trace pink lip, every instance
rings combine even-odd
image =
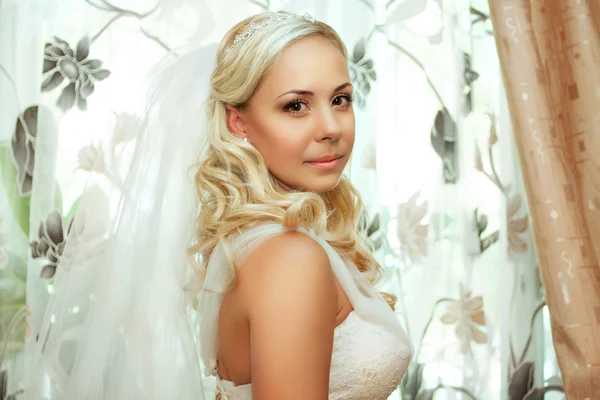
[[[313,166],[323,170],[331,170],[336,168],[341,162],[343,156],[328,156],[312,161],[308,161],[307,163]]]
[[[325,156],[312,160],[308,161],[308,162],[313,163],[327,162],[335,160],[343,157],[343,155],[339,154],[334,154]]]

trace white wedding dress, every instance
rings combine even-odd
[[[385,400],[397,387],[410,362],[412,355],[412,345],[394,313],[375,289],[365,281],[352,261],[342,259],[336,251],[323,239],[310,231],[298,229],[318,242],[328,254],[333,272],[347,295],[354,309],[343,322],[335,328],[330,373],[329,399],[360,400]],[[200,338],[201,353],[208,375],[215,375],[217,380],[217,391],[223,400],[249,400],[253,397],[251,384],[236,386],[231,382],[221,379],[216,368],[216,361],[218,350],[218,313],[224,293],[215,293],[220,288],[225,288],[233,280],[233,272],[227,266],[226,247],[218,245],[211,257],[208,267],[204,288],[215,289],[212,293],[203,295],[202,306],[203,313]],[[287,230],[283,226],[276,224],[265,224],[252,229],[237,237],[228,249],[233,251],[233,256],[238,266],[242,264],[245,258],[265,240]]]

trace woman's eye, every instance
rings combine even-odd
[[[350,95],[345,94],[347,95],[340,95],[335,97],[333,101],[333,105],[336,106],[346,106],[353,102],[353,97]]]
[[[305,102],[299,100],[295,100],[287,104],[284,108],[285,111],[288,111],[292,113],[298,113],[303,111],[303,106],[307,106]]]

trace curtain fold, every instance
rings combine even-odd
[[[599,34],[600,6],[598,2],[559,0],[553,2],[529,0],[490,0],[490,12],[496,35],[496,43],[529,203],[537,252],[552,324],[552,336],[565,384],[565,390],[569,399],[597,399],[600,392],[600,274],[598,262],[600,255],[600,116],[600,38]]]

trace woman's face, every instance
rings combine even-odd
[[[229,113],[229,123],[238,135],[244,136],[262,155],[271,173],[288,188],[322,193],[334,188],[338,183],[352,151],[355,134],[355,121],[352,103],[352,86],[347,65],[341,52],[327,39],[317,36],[311,36],[302,39],[290,46],[272,66],[241,113]]]

